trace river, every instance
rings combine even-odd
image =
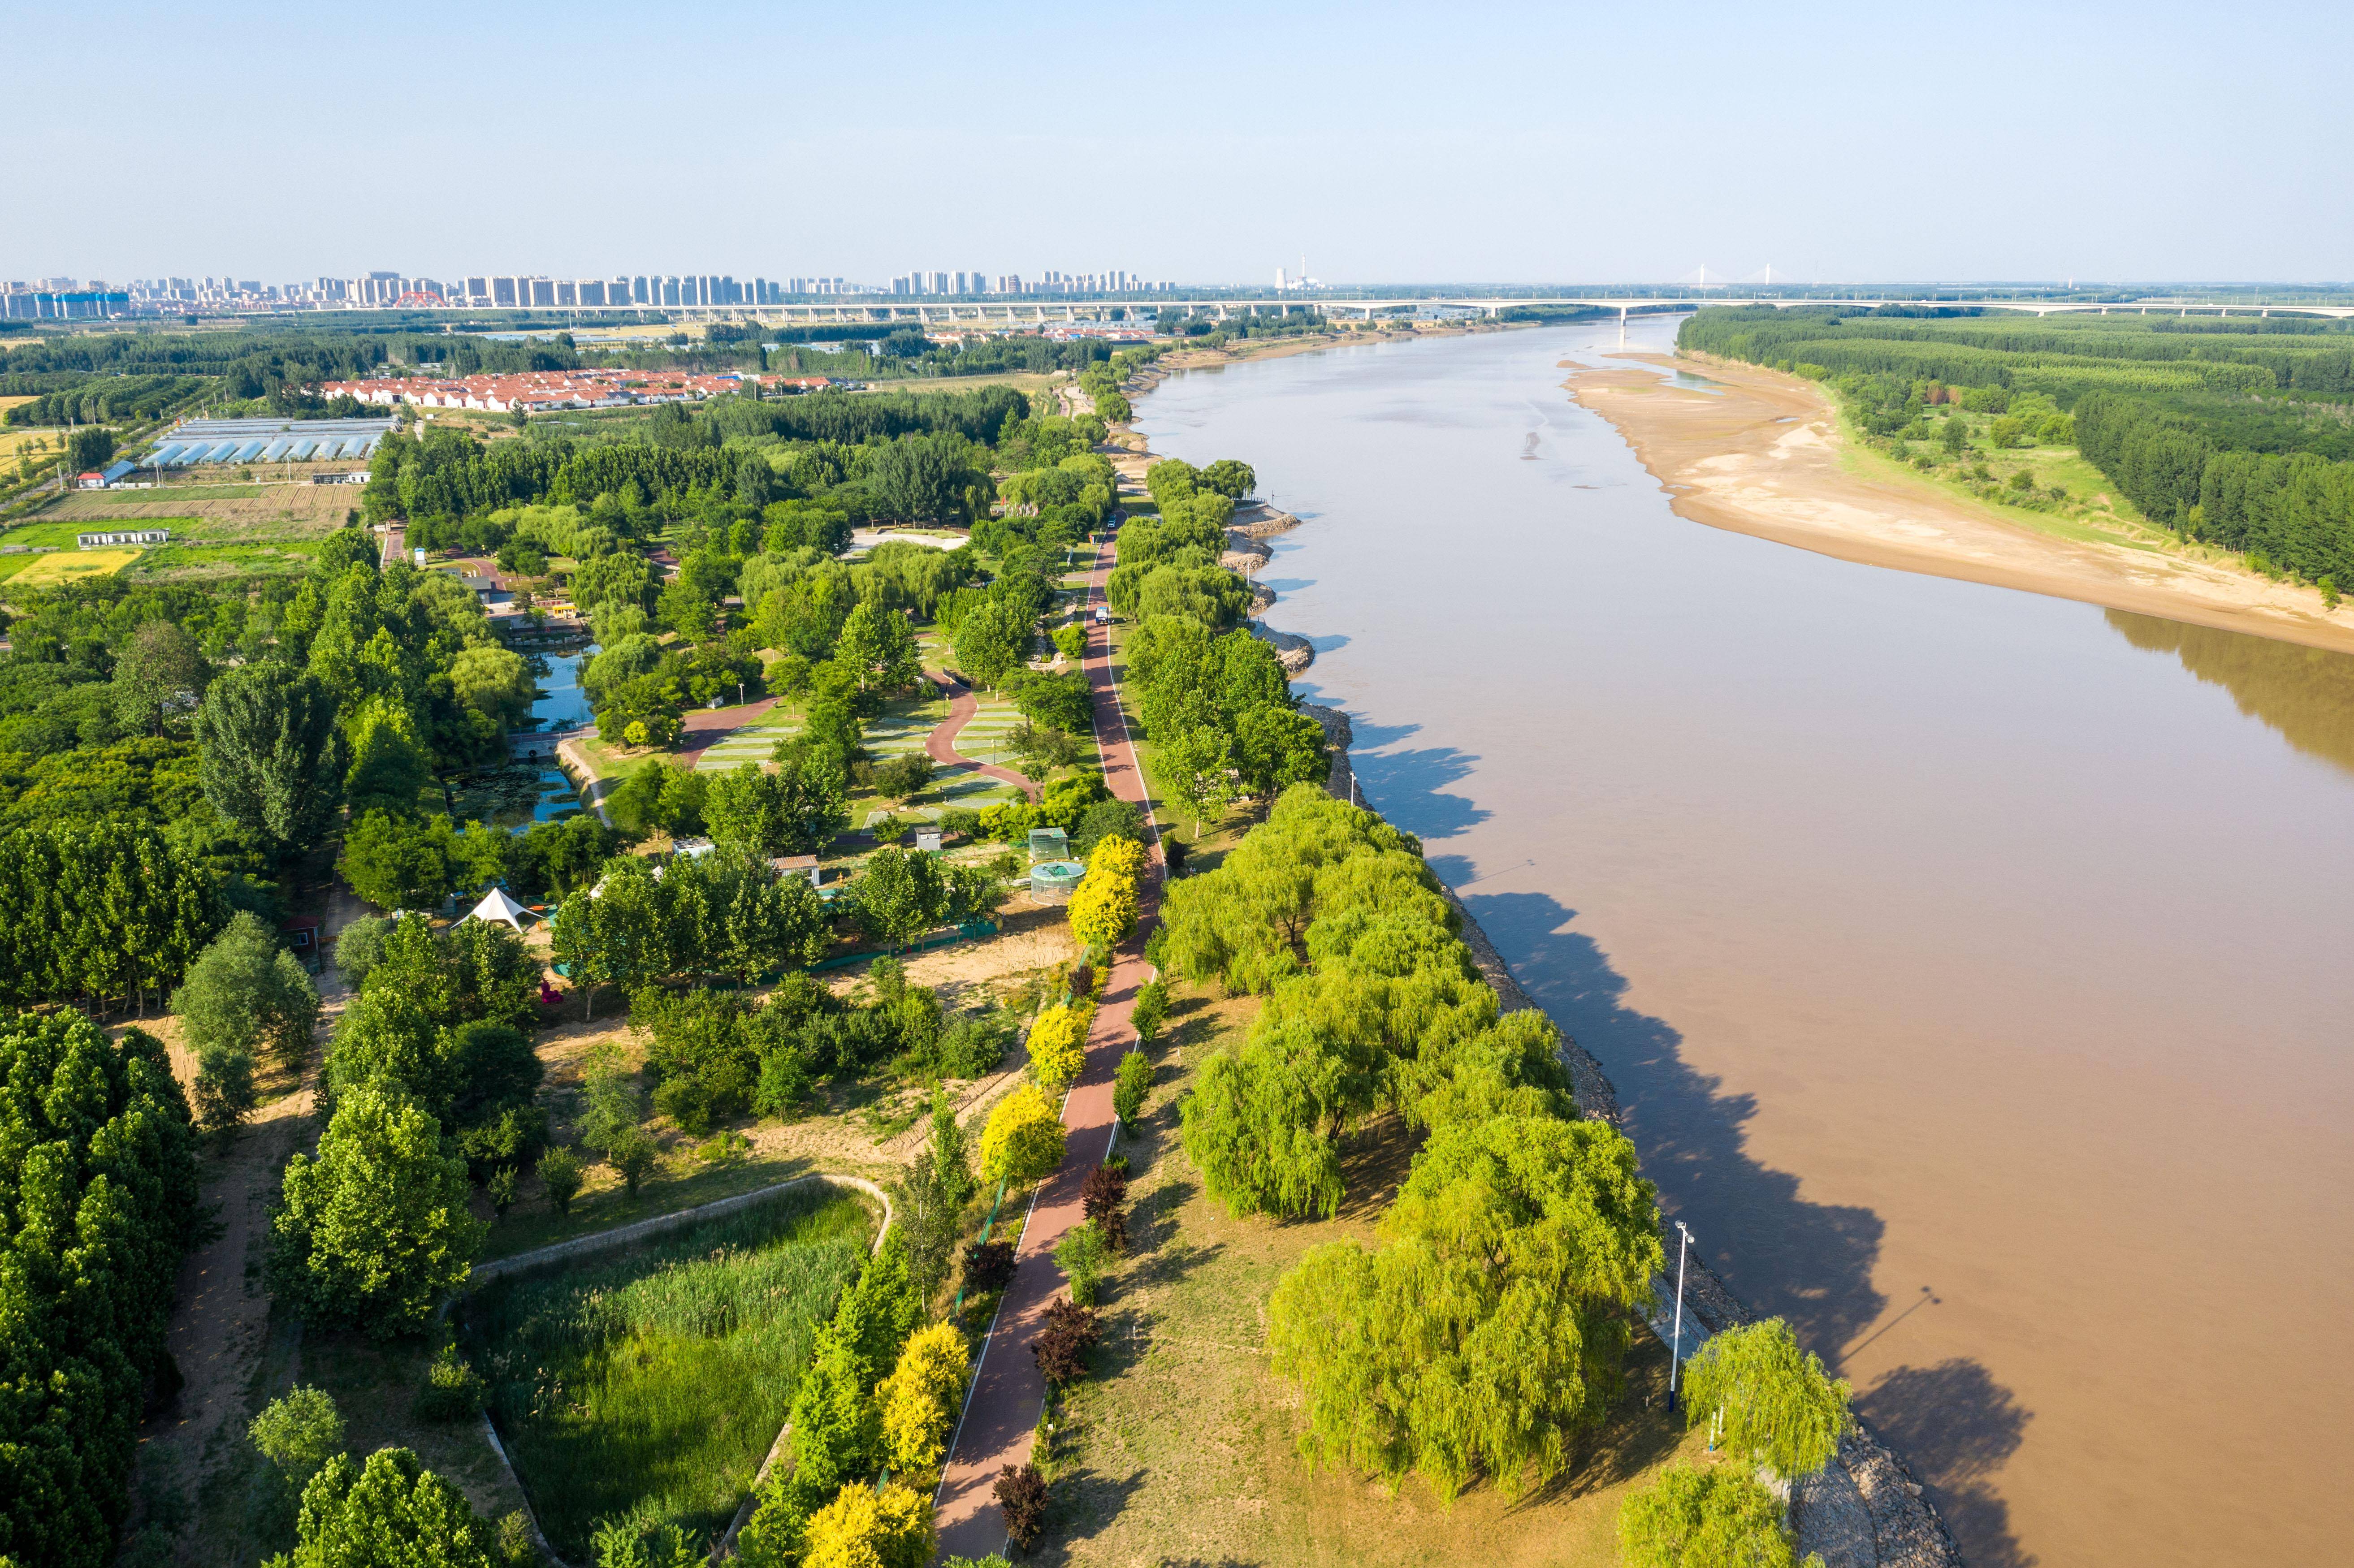
[[[1542,1003],[1611,1071],[1650,1176],[1727,1279],[1853,1380],[1861,1410],[1922,1470],[1973,1564],[2197,1564],[2341,1561],[2354,1510],[2338,1476],[2354,1374],[2332,1350],[2354,1274],[2347,1122],[2354,1094],[2338,983],[2354,928],[2339,878],[2354,859],[2354,659],[2002,589],[1859,566],[1683,521],[1607,422],[1567,400],[1562,360],[1597,362],[1620,341],[1616,323],[1337,349],[1177,376],[1138,404],[1156,453],[1252,462],[1264,497],[1303,518],[1260,575],[1281,597],[1267,619],[1319,649],[1302,688],[1351,714],[1367,802],[1416,834]],[[1629,347],[1666,348],[1672,321],[1630,331]]]

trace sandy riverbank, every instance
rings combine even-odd
[[[1699,369],[1722,393],[1674,387],[1648,368],[1577,368],[1565,384],[1575,401],[1607,418],[1670,494],[1676,514],[1693,521],[1858,562],[2033,592],[2337,651],[2354,652],[2354,607],[2327,613],[2316,592],[2221,565],[2151,550],[2056,538],[2002,519],[2000,512],[1903,476],[1861,471],[1850,461],[1835,411],[1820,388],[1805,379],[1748,366],[1712,360]],[[1667,355],[1628,355],[1621,357],[1665,368],[1679,363]]]

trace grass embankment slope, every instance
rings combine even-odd
[[[2144,523],[2066,449],[1973,450],[2000,480],[2023,468],[2047,487],[2057,480],[2082,502],[2073,515],[1989,504],[1954,481],[1940,482],[1861,448],[1821,387],[1799,376],[1712,358],[1703,370],[1717,390],[1675,387],[1650,368],[1574,369],[1566,384],[1575,400],[1610,420],[1670,494],[1673,510],[1691,520],[1866,564],[1988,584],[2354,652],[2354,611],[2327,612],[2314,589],[2258,576],[2214,552],[2174,544]],[[1639,353],[1623,357],[1664,368],[1691,361]]]

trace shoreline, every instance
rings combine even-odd
[[[2354,653],[2354,611],[2325,611],[2317,591],[2162,549],[2060,538],[2002,517],[1999,509],[1956,496],[1886,464],[1887,473],[1859,471],[1835,406],[1818,386],[1798,376],[1712,357],[1624,352],[1628,368],[1595,368],[1564,361],[1571,398],[1608,422],[1670,496],[1672,511],[1690,521],[1864,565],[2017,590],[2336,652]],[[1702,363],[1714,391],[1675,387],[1660,373]]]
[[[1904,1459],[1856,1414],[1852,1433],[1841,1438],[1834,1462],[1788,1489],[1799,1554],[1820,1553],[1824,1568],[1960,1568],[1964,1561],[1956,1541]],[[1702,1256],[1690,1255],[1682,1285],[1682,1311],[1696,1325],[1684,1335],[1695,1353],[1707,1334],[1755,1321],[1759,1318]],[[1460,935],[1504,1012],[1540,1009],[1456,890],[1441,884],[1442,894],[1461,921]],[[1570,1078],[1579,1115],[1622,1128],[1623,1112],[1614,1083],[1601,1063],[1566,1031],[1561,1031],[1561,1058]],[[1346,713],[1319,705],[1300,705],[1324,729],[1333,752],[1326,790],[1338,799],[1363,804],[1349,750],[1354,736]],[[1261,540],[1300,525],[1300,518],[1253,503],[1263,515],[1228,529],[1228,555],[1247,554],[1262,564],[1272,556]],[[1305,669],[1314,655],[1305,638],[1246,620],[1252,634],[1300,653],[1297,669],[1284,658],[1289,676]],[[1670,1337],[1668,1315],[1670,1276],[1654,1280],[1656,1303],[1649,1323],[1663,1340]],[[1148,442],[1129,426],[1120,431],[1137,443],[1125,453],[1139,464],[1137,479],[1153,459]],[[1169,377],[1165,371],[1147,381],[1140,375],[1123,388],[1133,400]],[[1671,1257],[1677,1252],[1663,1214],[1662,1234]],[[1268,607],[1278,597],[1261,588]]]

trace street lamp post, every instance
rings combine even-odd
[[[1680,1363],[1681,1305],[1686,1255],[1690,1240],[1689,1231],[1683,1223],[1680,1221],[1675,1224],[1680,1235],[1679,1262],[1673,1322],[1669,1405],[1671,1414],[1676,1407]]]

